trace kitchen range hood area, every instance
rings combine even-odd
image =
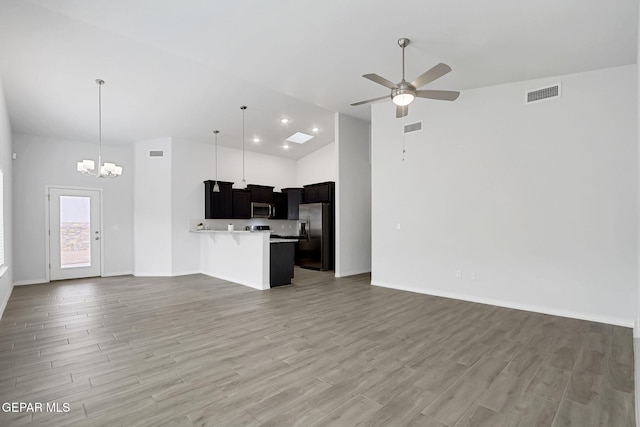
[[[315,270],[330,270],[334,269],[335,249],[335,183],[331,181],[307,185],[300,188],[286,188],[274,193],[274,187],[261,185],[247,185],[247,189],[234,189],[231,182],[217,181],[219,191],[213,192],[216,181],[204,181],[205,199],[205,219],[190,219],[189,231],[201,234],[200,249],[202,270],[204,274],[263,290],[278,286],[290,284],[294,276],[294,265]]]

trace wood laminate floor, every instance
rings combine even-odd
[[[632,330],[625,328],[369,286],[369,275],[336,279],[329,273],[296,269],[296,284],[260,291],[201,275],[166,278],[121,277],[77,280],[15,288],[0,324],[0,402],[56,403],[60,411],[68,404],[69,412],[46,412],[0,413],[0,425],[160,425],[385,426],[635,426]]]

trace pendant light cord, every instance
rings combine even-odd
[[[101,108],[102,104],[101,99],[101,89],[104,82],[103,80],[97,79],[96,82],[98,83],[99,89],[99,148],[98,167],[100,168],[102,163],[101,158],[102,133],[102,127],[101,123],[102,121],[101,117],[102,115]]]
[[[215,161],[216,173],[216,177],[215,181],[216,183],[218,182],[217,177],[218,179],[218,135],[219,131],[217,130],[214,131],[215,137]]]
[[[403,116],[402,125],[402,160],[404,163],[405,159],[406,147],[405,143],[405,139],[406,135],[405,130],[406,116],[407,115]],[[402,107],[405,108],[407,107]]]
[[[243,181],[247,181],[245,179],[245,111],[247,107],[243,105],[242,110],[243,114],[242,115],[242,138],[243,158]]]

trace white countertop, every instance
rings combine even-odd
[[[224,230],[216,230],[205,229],[201,230],[190,230],[190,232],[203,233],[238,233],[251,234],[266,233],[270,233],[270,231],[259,231],[237,230],[232,231]]]

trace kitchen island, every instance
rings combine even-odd
[[[257,289],[264,290],[274,286],[289,284],[293,278],[294,250],[295,240],[285,239],[271,239],[270,231],[236,231],[200,230],[195,232],[201,234],[201,267],[204,274],[237,283]]]

